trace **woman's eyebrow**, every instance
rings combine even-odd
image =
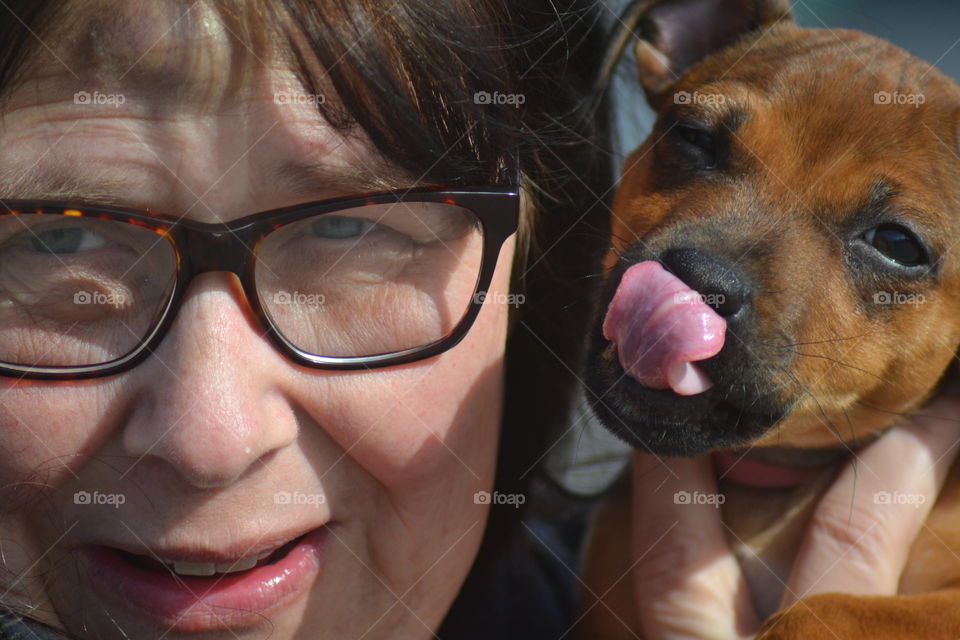
[[[143,175],[144,166],[134,176],[110,167],[65,168],[59,165],[35,170],[0,169],[0,198],[69,201],[79,204],[125,206],[131,208],[174,211],[189,205],[155,201],[145,186],[148,182],[160,187],[159,192],[170,193],[176,186],[176,177],[170,176],[158,183],[164,172],[158,171],[156,176]],[[323,198],[356,195],[372,192],[416,186],[399,172],[387,170],[381,173],[375,173],[365,168],[337,167],[319,163],[307,163],[296,161],[284,161],[268,173],[266,182],[260,190],[271,197],[284,198],[291,196]],[[187,191],[184,196],[192,203],[197,199]]]
[[[7,199],[29,199],[108,204],[144,208],[146,203],[142,201],[143,187],[143,180],[117,172],[107,171],[97,171],[89,175],[76,171],[65,171],[58,167],[42,170],[36,170],[19,173],[7,170],[0,171],[0,197]]]
[[[347,195],[420,186],[416,181],[398,170],[384,167],[363,167],[359,169],[354,167],[332,166],[328,164],[293,161],[282,162],[271,174],[269,178],[283,190],[298,195],[305,195],[317,193],[326,193]]]

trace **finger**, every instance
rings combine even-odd
[[[952,386],[904,424],[892,430],[865,449],[845,468],[818,506],[801,546],[781,605],[786,606],[805,596],[826,592],[842,592],[866,595],[895,595],[912,544],[934,503],[958,451],[960,412],[960,393]]]
[[[717,491],[714,471],[709,457],[694,459],[662,459],[639,453],[634,457],[633,577],[638,610],[646,638],[653,640],[687,638],[727,640],[752,637],[759,627],[744,577],[727,544],[719,506],[724,498]]]

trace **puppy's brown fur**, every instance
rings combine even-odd
[[[627,160],[614,206],[613,248],[605,260],[612,281],[598,307],[599,323],[625,262],[655,259],[671,246],[696,246],[736,265],[751,284],[751,323],[729,326],[726,348],[741,349],[703,364],[717,385],[690,413],[690,422],[718,403],[770,408],[754,421],[764,429],[720,425],[706,435],[657,450],[658,434],[668,433],[644,415],[673,400],[624,387],[615,354],[595,334],[588,379],[606,425],[630,441],[666,455],[696,455],[710,450],[754,448],[750,456],[829,448],[846,454],[928,399],[960,347],[960,87],[926,63],[887,42],[854,31],[801,29],[790,20],[788,3],[778,0],[653,0],[633,4],[634,22],[642,33],[636,49],[641,81],[659,118],[652,134]],[[898,597],[816,596],[772,624],[766,638],[960,638],[960,590],[960,535],[960,470],[955,468],[911,552]],[[816,482],[788,491],[763,491],[725,484],[724,521],[744,544],[737,549],[759,610],[772,614],[783,585],[769,576],[768,565],[785,581],[802,531],[837,464],[825,468]],[[630,493],[625,478],[598,510],[587,542],[583,571],[587,614],[580,626],[582,638],[641,637],[629,575]],[[932,264],[917,276],[875,265],[856,243],[856,231],[871,220],[902,222],[928,242]],[[694,166],[689,147],[676,139],[676,127],[692,122],[718,134],[723,159],[712,169]],[[906,104],[882,104],[882,94],[908,96]],[[877,303],[886,292],[906,302]],[[604,594],[604,605],[594,606],[592,594]],[[706,97],[700,101],[675,99],[677,95]]]

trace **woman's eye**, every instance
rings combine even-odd
[[[99,249],[107,245],[106,239],[102,236],[80,227],[54,229],[40,230],[34,233],[30,239],[31,245],[34,250],[39,252],[57,254],[68,254]]]
[[[315,221],[311,226],[312,232],[319,237],[335,239],[346,239],[362,236],[378,225],[374,222],[361,218],[355,218],[343,216],[325,216]]]
[[[912,267],[928,263],[929,259],[922,243],[912,231],[898,225],[885,224],[870,230],[864,235],[864,240],[887,258],[892,261],[904,266]]]

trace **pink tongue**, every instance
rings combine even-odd
[[[666,270],[658,262],[648,261],[631,266],[624,274],[607,312],[603,327],[603,336],[617,345],[620,364],[628,374],[644,386],[655,389],[671,389],[679,395],[696,395],[710,388],[713,384],[694,362],[715,356],[723,347],[727,322],[700,298],[699,294]]]

